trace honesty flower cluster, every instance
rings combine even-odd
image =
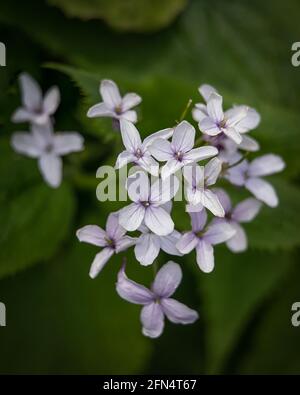
[[[19,78],[22,98],[22,106],[15,111],[12,117],[13,122],[18,123],[29,122],[30,132],[17,132],[12,135],[11,144],[15,151],[22,154],[38,160],[38,167],[45,181],[50,187],[57,188],[61,184],[63,172],[62,156],[66,155],[72,152],[77,152],[83,150],[83,138],[78,132],[62,132],[54,133],[53,126],[54,122],[53,115],[57,110],[60,100],[59,88],[55,87],[50,88],[43,97],[41,89],[35,80],[26,73],[22,73]]]
[[[264,203],[271,207],[277,206],[278,198],[273,187],[264,177],[283,170],[285,165],[281,158],[271,153],[249,160],[245,158],[260,150],[259,143],[248,134],[260,124],[260,116],[256,110],[245,105],[236,105],[224,111],[222,97],[211,85],[203,85],[198,88],[205,102],[196,104],[191,115],[198,125],[198,130],[184,118],[176,124],[148,135],[143,141],[136,126],[137,114],[132,108],[141,102],[140,96],[134,93],[127,94],[122,98],[116,84],[108,79],[100,83],[100,93],[104,102],[94,105],[88,112],[89,117],[110,117],[117,122],[124,148],[116,159],[116,170],[129,165],[134,166],[134,172],[128,177],[126,186],[130,202],[120,210],[109,215],[105,231],[97,225],[88,225],[76,231],[78,239],[101,248],[91,265],[90,276],[95,279],[112,256],[133,247],[136,259],[142,266],[157,265],[155,261],[161,250],[169,255],[180,257],[195,252],[189,259],[195,261],[202,272],[209,273],[215,268],[214,247],[224,242],[233,253],[245,251],[248,244],[246,233],[241,224],[252,221],[258,213]],[[178,263],[168,262],[159,269],[150,289],[131,280],[125,275],[125,264],[120,268],[116,286],[117,293],[128,302],[142,305],[141,320],[144,335],[154,338],[160,336],[164,327],[164,316],[174,323],[189,324],[198,319],[197,312],[171,298],[182,279],[182,271]],[[182,229],[181,222],[175,223],[172,213],[176,208],[176,196],[181,186],[183,181],[185,208],[179,216],[190,215],[192,229]],[[233,207],[229,195],[225,190],[227,182],[239,188],[243,187],[253,195]],[[223,189],[217,185],[221,180]]]

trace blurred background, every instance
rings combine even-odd
[[[0,373],[66,373],[89,374],[188,373],[258,374],[300,373],[300,329],[291,325],[291,305],[300,300],[299,246],[300,242],[300,146],[300,69],[291,65],[292,44],[300,39],[299,19],[300,5],[299,0],[285,0],[283,10],[281,2],[231,0],[28,0],[24,2],[12,0],[0,2],[0,39],[7,47],[7,67],[0,67],[0,298],[7,308],[7,326],[0,328]],[[182,264],[184,275],[183,282],[177,293],[178,299],[200,312],[200,320],[189,326],[167,324],[163,334],[157,341],[142,337],[139,319],[140,308],[119,298],[115,291],[116,276],[122,256],[114,256],[96,280],[89,279],[88,270],[98,248],[77,242],[75,232],[80,226],[93,223],[104,227],[107,215],[122,205],[97,202],[95,191],[98,182],[94,174],[99,166],[114,163],[121,144],[119,135],[113,131],[110,119],[86,119],[88,107],[100,101],[98,86],[102,78],[115,79],[123,93],[134,90],[144,98],[139,110],[139,129],[144,136],[173,124],[180,116],[189,98],[201,102],[197,87],[203,83],[212,84],[222,93],[227,107],[235,103],[256,107],[263,120],[253,135],[261,144],[262,153],[272,152],[282,156],[288,165],[284,172],[270,179],[278,191],[280,206],[275,209],[264,208],[254,222],[245,226],[249,239],[249,251],[234,255],[221,245],[216,250],[216,269],[208,276],[198,270],[194,254],[174,260]],[[36,161],[14,153],[8,143],[14,130],[27,130],[27,125],[15,125],[10,122],[11,115],[21,102],[17,78],[21,71],[28,71],[46,89],[56,83],[61,89],[62,101],[56,116],[55,130],[76,130],[86,137],[86,151],[64,158],[64,183],[57,191],[45,185],[38,171]],[[127,254],[129,276],[149,286],[153,275],[152,270],[138,265],[131,251]],[[178,209],[174,214],[180,221],[181,229],[189,229],[189,218]],[[170,258],[162,253],[159,257],[160,265]],[[237,201],[245,196],[234,191]]]

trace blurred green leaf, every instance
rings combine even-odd
[[[123,31],[152,32],[160,29],[170,24],[177,15],[183,10],[187,3],[187,0],[153,0],[150,2],[147,0],[111,0],[108,2],[105,0],[48,0],[49,3],[58,6],[69,15],[85,19],[93,19],[98,18],[103,19],[112,27],[117,30]]]
[[[200,285],[200,292],[203,298],[203,313],[206,322],[207,368],[208,373],[219,373],[223,371],[224,365],[240,338],[243,331],[259,307],[274,291],[284,276],[290,269],[293,262],[292,256],[286,253],[264,253],[251,250],[243,254],[234,254],[222,248],[216,248],[216,267],[214,272],[202,278]]]
[[[43,184],[27,188],[23,191],[19,191],[18,196],[7,200],[5,204],[5,210],[1,210],[0,217],[0,221],[2,229],[0,239],[0,277],[22,270],[42,260],[46,260],[53,255],[69,233],[71,223],[74,211],[74,199],[71,189],[66,185],[62,185],[59,189],[54,190]]]

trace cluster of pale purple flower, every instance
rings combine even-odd
[[[135,258],[143,266],[152,265],[161,250],[170,255],[181,256],[196,250],[196,261],[202,272],[209,273],[214,269],[214,246],[224,242],[233,253],[247,250],[247,236],[241,224],[253,220],[258,213],[263,203],[271,207],[277,206],[278,200],[275,189],[263,177],[283,170],[285,165],[281,158],[273,154],[262,155],[249,162],[244,154],[259,151],[259,144],[247,134],[261,123],[257,111],[244,105],[235,106],[224,112],[222,98],[212,86],[201,85],[199,91],[206,103],[197,103],[192,111],[192,115],[202,133],[195,142],[196,130],[192,124],[183,120],[173,127],[158,131],[142,140],[136,127],[137,113],[132,109],[141,102],[141,97],[133,92],[122,97],[116,84],[110,80],[103,80],[100,85],[100,93],[104,102],[94,105],[88,112],[88,117],[109,117],[113,119],[114,127],[118,126],[125,149],[118,156],[115,166],[116,170],[133,163],[138,168],[127,180],[126,187],[131,203],[117,212],[111,213],[108,217],[105,230],[96,225],[87,225],[77,231],[77,238],[82,241],[102,248],[95,257],[90,268],[90,277],[95,278],[113,255],[134,247]],[[46,181],[53,186],[59,185],[61,178],[57,170],[61,155],[82,149],[82,138],[77,134],[53,134],[50,118],[57,108],[59,97],[57,89],[52,87],[43,100],[39,88],[29,76],[22,75],[23,108],[17,110],[13,117],[15,121],[31,121],[32,127],[31,134],[17,133],[12,138],[13,147],[19,152],[39,159],[39,166]],[[198,312],[171,298],[182,279],[182,270],[176,262],[168,261],[157,273],[150,290],[126,277],[124,262],[119,272],[116,287],[118,294],[129,302],[142,305],[141,320],[144,335],[155,338],[163,332],[165,315],[172,323],[189,324],[198,320]],[[191,219],[191,230],[181,233],[176,230],[171,216],[172,202],[180,186],[178,174],[183,175],[185,186],[186,209]],[[233,207],[227,193],[222,189],[214,187],[219,179],[223,179],[238,187],[244,187],[253,195]],[[208,159],[204,166],[197,164]],[[130,237],[126,232],[136,232]],[[207,225],[208,215],[212,218]]]

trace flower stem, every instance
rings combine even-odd
[[[183,121],[192,103],[192,99],[189,99],[179,119],[179,121],[176,121],[177,124]]]

